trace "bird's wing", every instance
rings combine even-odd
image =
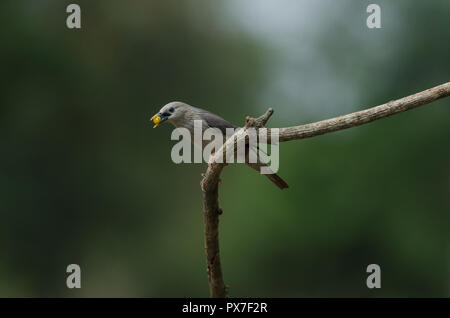
[[[202,119],[206,122],[209,127],[216,128],[220,129],[223,134],[226,135],[226,128],[236,128],[236,126],[230,123],[221,117],[210,112],[202,109],[197,108],[196,110]]]
[[[223,134],[226,135],[226,128],[236,128],[238,127],[230,123],[219,116],[212,113],[203,109],[195,108],[195,109],[198,114],[206,123],[210,127],[216,128],[220,129]],[[264,166],[267,167],[266,160],[259,155],[258,152],[259,151],[263,154],[268,155],[257,146],[250,147],[248,145],[246,148],[246,162],[250,167],[259,172],[260,172],[260,168]],[[272,173],[273,174],[266,174],[267,179],[268,178],[281,189],[288,188],[288,184],[276,174]],[[250,151],[255,152],[257,157],[256,163],[249,163],[248,158]]]

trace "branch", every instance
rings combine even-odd
[[[427,104],[442,98],[450,96],[450,82],[438,86],[397,100],[361,111],[317,122],[304,125],[282,128],[280,128],[279,141],[287,141],[308,138],[364,124],[402,112]],[[206,172],[201,183],[201,187],[203,192],[203,199],[205,247],[207,259],[207,270],[209,279],[210,291],[210,297],[219,298],[227,297],[227,288],[224,282],[221,268],[219,248],[219,215],[223,213],[219,206],[218,197],[218,185],[220,178],[220,174],[225,164],[216,162],[213,157],[209,164]],[[257,128],[262,128],[274,112],[270,107],[267,112],[258,118],[247,117],[245,127],[237,131],[232,137],[228,139],[217,153],[224,152],[232,145],[235,145],[240,138],[245,138],[245,129],[252,127]]]
[[[246,122],[245,127],[248,128],[252,127],[257,128],[262,128],[267,122],[274,112],[272,108],[269,108],[263,115],[258,118],[252,118],[248,116],[246,118]]]
[[[208,166],[208,168],[201,183],[203,194],[204,228],[205,246],[207,261],[207,270],[210,288],[210,296],[214,298],[223,298],[227,297],[227,287],[224,282],[221,267],[219,247],[219,216],[222,212],[218,202],[218,185],[220,178],[220,174],[225,164],[216,162],[213,157]],[[273,113],[273,111],[270,107],[261,117],[255,119],[247,116],[246,121],[245,128],[255,127],[259,128],[263,127]],[[237,143],[240,138],[245,138],[245,130],[241,129],[228,139],[216,153],[226,153],[226,149],[234,143]]]
[[[219,233],[218,229],[219,221],[219,216],[223,211],[219,208],[218,197],[218,186],[216,182],[214,187],[208,191],[203,192],[204,227],[205,243],[205,247],[207,259],[207,271],[209,279],[210,291],[210,296],[214,298],[223,298],[227,297],[227,288],[223,280],[220,260],[219,247]]]
[[[280,142],[308,138],[361,125],[402,112],[427,104],[450,95],[450,82],[446,83],[415,94],[374,107],[364,110],[333,118],[309,124],[284,128],[280,128]]]

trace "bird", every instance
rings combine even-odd
[[[154,128],[158,127],[162,123],[166,121],[170,123],[177,128],[186,128],[191,133],[191,137],[194,133],[194,121],[199,119],[202,123],[202,129],[203,131],[209,128],[215,128],[220,130],[225,137],[226,135],[226,129],[231,128],[236,129],[237,127],[219,116],[206,110],[189,105],[183,102],[175,101],[163,106],[150,120],[155,123]],[[289,188],[289,185],[280,177],[275,173],[264,175],[280,189]],[[247,165],[259,172],[261,167],[267,167],[267,165],[258,153],[256,163],[245,162]],[[195,145],[197,146],[203,147],[211,141],[203,141],[203,145]],[[248,146],[245,154],[248,156]]]

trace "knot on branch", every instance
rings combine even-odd
[[[255,118],[248,116],[246,118],[245,128],[251,128],[249,127],[258,128],[263,128],[269,119],[272,115],[274,111],[272,108],[269,108],[264,114],[259,117]]]

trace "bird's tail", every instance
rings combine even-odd
[[[289,188],[289,185],[280,177],[276,174],[266,174],[267,178],[270,180],[282,190],[282,189]]]

